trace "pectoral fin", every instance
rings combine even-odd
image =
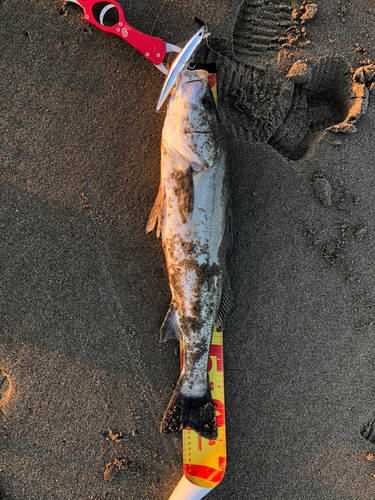
[[[171,134],[171,135],[167,137],[167,141],[170,148],[179,156],[183,158],[186,162],[190,164],[193,169],[198,172],[199,171],[206,166],[205,164],[192,148],[192,134],[188,134],[178,135],[178,140],[175,140],[175,134]]]
[[[156,230],[157,237],[161,237],[164,218],[165,210],[165,203],[166,201],[165,196],[165,192],[162,184],[160,184],[157,196],[153,207],[150,214],[146,229],[146,234],[153,230],[157,223]]]
[[[186,162],[190,164],[193,169],[198,172],[203,169],[208,170],[214,166],[222,152],[222,143],[212,134],[200,132],[192,133],[177,134],[171,133],[165,137],[169,146],[177,155],[183,158]]]

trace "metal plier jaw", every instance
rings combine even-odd
[[[162,39],[145,34],[137,30],[127,23],[123,10],[119,3],[115,0],[108,1],[88,0],[66,0],[69,2],[74,3],[83,8],[84,12],[83,19],[89,22],[104,32],[113,34],[118,36],[127,42],[139,51],[159,69],[163,73],[167,75],[168,71],[163,63],[166,53],[173,52],[179,53],[182,49],[174,44],[165,43]],[[106,16],[112,8],[117,10],[117,19],[113,24],[107,22]]]

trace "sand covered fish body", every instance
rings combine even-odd
[[[161,341],[182,337],[184,345],[184,367],[163,419],[161,430],[166,433],[190,426],[204,437],[215,440],[217,432],[214,406],[211,397],[207,374],[207,369],[212,332],[215,323],[221,322],[231,307],[229,296],[225,288],[227,281],[225,267],[226,239],[226,224],[228,205],[228,192],[225,155],[218,115],[208,80],[208,72],[200,70],[183,72],[170,99],[162,136],[161,180],[158,194],[148,222],[147,233],[157,226],[157,235],[161,236],[166,259],[172,296],[170,308],[161,329]]]

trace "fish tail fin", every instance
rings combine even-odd
[[[181,385],[179,382],[170,400],[162,420],[160,428],[160,432],[164,434],[168,434],[177,432],[187,427],[192,429],[206,439],[217,440],[217,425],[215,411],[215,406],[212,400],[210,390],[208,385],[206,393],[202,396],[196,397],[184,395],[181,391]]]

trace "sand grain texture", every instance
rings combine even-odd
[[[164,76],[129,45],[84,23],[81,8],[55,0],[3,0],[0,4],[0,278],[0,368],[11,380],[11,395],[0,408],[0,499],[5,500],[149,499],[167,500],[182,475],[181,438],[159,435],[159,424],[180,368],[176,343],[159,344],[159,329],[170,302],[170,292],[162,249],[156,237],[144,231],[158,189],[161,133],[165,114],[154,111]],[[373,369],[375,286],[375,177],[374,172],[375,114],[373,84],[375,10],[367,0],[306,2],[288,25],[272,0],[265,8],[284,22],[282,30],[271,25],[278,42],[267,35],[256,48],[246,20],[258,7],[263,33],[267,26],[262,1],[174,1],[165,3],[152,34],[175,44],[184,44],[197,29],[193,16],[206,20],[218,47],[225,47],[231,63],[211,53],[225,78],[227,93],[220,96],[227,139],[234,218],[234,251],[229,270],[237,305],[224,336],[228,458],[227,473],[208,499],[291,500],[363,500],[375,497],[374,445],[360,436],[361,427],[374,420],[375,392]],[[129,23],[150,34],[163,1],[123,3]],[[345,121],[351,108],[354,74],[358,99],[368,100],[356,108],[354,134],[324,130]],[[249,42],[255,60],[246,60],[246,46]],[[291,15],[300,4],[285,1]],[[245,29],[247,37],[241,46],[238,32]],[[317,173],[327,184],[312,184]],[[324,73],[323,88],[319,87],[319,75]]]

